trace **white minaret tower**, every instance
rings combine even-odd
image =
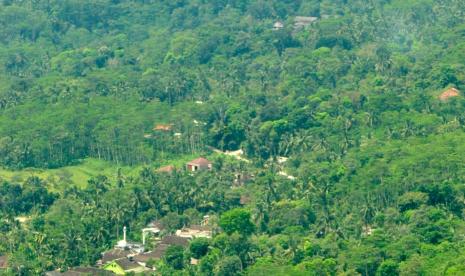
[[[127,229],[125,225],[123,228],[123,240],[118,241],[117,245],[115,246],[118,248],[125,249],[128,245],[126,238],[126,233]]]

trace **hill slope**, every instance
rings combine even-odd
[[[463,251],[465,152],[463,145],[465,118],[465,6],[462,0],[317,1],[313,0],[264,1],[260,0],[106,0],[28,1],[0,0],[0,163],[5,181],[1,186],[0,201],[1,226],[0,253],[10,256],[11,273],[39,274],[47,270],[93,264],[118,239],[123,223],[131,229],[132,238],[139,239],[139,230],[154,218],[162,220],[171,232],[184,225],[199,223],[203,216],[209,214],[224,231],[209,242],[202,254],[191,247],[159,262],[161,274],[188,272],[205,275],[267,274],[312,275],[434,275],[462,271]],[[213,171],[192,175],[182,170],[170,176],[157,173],[155,168],[173,163],[180,170],[188,158],[206,155],[213,160]],[[230,218],[235,215],[250,216],[253,231],[227,231]],[[210,153],[242,149],[249,163]],[[237,175],[253,178],[247,185],[231,188]],[[14,216],[33,216],[32,223],[22,226],[15,222]],[[199,266],[188,265],[191,255],[200,258]],[[456,261],[448,261],[451,251],[460,256]],[[70,168],[76,173],[71,182],[66,171]],[[39,169],[41,179],[28,176]]]

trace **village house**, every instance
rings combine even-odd
[[[186,164],[186,167],[187,171],[192,172],[194,172],[204,170],[211,170],[212,168],[212,163],[208,160],[204,158],[198,158],[196,159],[191,161]]]
[[[102,253],[102,257],[100,261],[99,260],[98,265],[104,265],[118,259],[124,258],[130,255],[136,254],[136,252],[132,252],[127,250],[121,249],[111,249],[113,250],[106,251]]]
[[[457,88],[451,87],[440,94],[439,99],[442,101],[446,101],[451,98],[460,96],[460,92]]]
[[[125,258],[117,259],[112,262],[105,265],[103,267],[105,270],[110,271],[117,275],[125,275],[129,273],[136,273],[134,274],[142,273],[148,270],[150,270],[149,269],[138,263],[133,260],[133,257],[127,257]]]
[[[166,229],[166,228],[159,220],[155,220],[153,221],[148,224],[147,224],[146,228],[151,228],[159,232],[160,232]]]
[[[129,263],[132,263],[131,267],[136,267],[136,265],[142,266],[144,269],[144,271],[151,270],[156,270],[156,268],[150,265],[150,261],[156,261],[162,259],[167,249],[171,246],[180,246],[184,248],[188,247],[189,241],[187,238],[175,236],[166,236],[156,244],[154,250],[128,257],[129,261],[124,263],[128,267]],[[116,263],[117,266],[112,266],[118,269],[119,273],[123,269],[120,264]],[[119,265],[121,269],[117,268]],[[140,266],[138,269],[141,270]]]
[[[273,30],[276,31],[280,30],[284,28],[284,24],[280,21],[276,21],[278,22],[275,22],[273,26]]]
[[[104,275],[124,275],[130,273],[138,274],[157,269],[153,266],[153,262],[162,259],[167,249],[171,246],[180,246],[184,248],[188,247],[190,239],[202,237],[207,238],[212,238],[212,228],[208,226],[209,220],[209,216],[205,215],[200,225],[194,225],[180,229],[176,233],[176,235],[169,235],[155,239],[155,247],[152,251],[144,252],[147,234],[151,233],[158,236],[166,229],[161,222],[156,220],[149,223],[142,231],[143,244],[128,242],[126,238],[126,227],[123,228],[123,239],[118,242],[113,249],[102,253],[102,259],[97,263],[102,271],[107,271],[113,274],[101,274]],[[61,275],[63,274],[51,274],[48,276]],[[199,260],[190,260],[195,263]],[[95,276],[100,274],[91,274]]]
[[[196,225],[192,225],[189,227],[185,227],[176,231],[176,235],[180,237],[191,239],[196,238],[212,238],[212,231],[211,227],[207,226]]]
[[[4,256],[0,256],[0,273],[3,269],[4,270],[8,269],[8,258],[5,254]]]
[[[201,223],[201,225],[192,225],[188,227],[183,227],[183,228],[176,231],[176,236],[185,238],[189,239],[200,238],[212,238],[213,234],[212,227],[208,225],[210,217],[207,214],[203,219]]]
[[[168,132],[172,130],[173,125],[171,124],[158,124],[154,126],[153,131],[157,131]]]
[[[243,206],[251,203],[251,197],[247,195],[241,195],[240,200],[240,204],[243,205]]]
[[[169,174],[173,173],[176,169],[174,166],[170,165],[166,166],[165,166],[158,169],[157,170],[158,173],[164,173]]]
[[[102,258],[97,264],[103,266],[113,262],[119,259],[126,258],[129,256],[133,256],[144,252],[144,248],[143,244],[136,243],[132,242],[128,242],[126,238],[126,226],[123,229],[123,240],[118,241],[118,242],[113,249],[102,253]]]
[[[299,30],[305,28],[314,22],[318,20],[318,18],[316,17],[297,16],[296,16],[294,20],[294,30]]]
[[[180,246],[185,248],[187,247],[189,243],[189,239],[187,238],[173,235],[169,235],[169,236],[162,237],[164,238],[157,244],[159,245],[164,244],[169,246],[173,245]]]
[[[146,239],[148,234],[152,234],[155,238],[155,239],[159,239],[160,234],[165,230],[165,228],[163,224],[159,221],[155,221],[157,220],[151,222],[146,226],[147,227],[142,229],[142,243],[145,247],[146,241]]]
[[[77,268],[72,268],[67,271],[63,272],[57,271],[50,271],[45,273],[45,276],[64,276],[62,275],[69,276],[89,276],[93,275],[100,276],[110,276],[115,275],[113,272],[101,269],[88,267],[75,267]]]
[[[154,269],[154,267],[149,267],[148,264],[151,261],[156,261],[162,259],[166,251],[169,247],[171,245],[165,244],[160,244],[156,246],[156,248],[152,251],[147,252],[134,256],[133,259],[134,261],[145,267],[149,268]]]
[[[198,265],[199,263],[199,259],[194,259],[196,258],[191,257],[190,262],[191,265]]]
[[[252,181],[254,176],[245,172],[239,172],[234,174],[234,183],[233,187],[236,186],[242,186],[247,183],[251,181],[251,179]]]
[[[126,233],[127,229],[124,225],[123,230],[123,240],[118,241],[117,246],[116,244],[115,249],[119,249],[131,251],[136,253],[140,253],[144,252],[144,248],[143,244],[132,242],[128,242],[126,238]]]

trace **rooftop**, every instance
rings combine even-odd
[[[4,256],[0,256],[0,269],[6,269],[8,266],[8,258],[5,254]]]
[[[71,276],[83,276],[92,275],[105,276],[116,275],[112,272],[100,269],[87,267],[75,267],[77,268],[72,268],[65,272],[55,271],[50,271],[45,273],[46,276],[58,276],[62,275]]]
[[[153,130],[156,131],[168,131],[172,130],[172,124],[158,124],[154,126]]]
[[[189,239],[187,238],[176,236],[170,235],[172,236],[165,236],[160,242],[160,244],[171,245],[177,245],[185,247],[189,244]]]
[[[210,161],[205,158],[201,157],[196,159],[195,159],[189,162],[188,163],[188,164],[202,166],[207,166],[213,164]]]
[[[284,28],[284,24],[280,21],[278,21],[274,23],[273,27],[276,31],[277,30]]]
[[[118,249],[113,249],[102,253],[102,263],[105,264],[113,261],[119,259],[124,258],[131,254],[132,252],[128,250]]]
[[[212,231],[212,228],[210,226],[204,225],[192,225],[190,226],[185,228],[185,229],[189,229],[197,231]]]
[[[176,231],[176,235],[180,237],[192,239],[193,238],[197,238],[202,237],[207,238],[211,238],[213,233],[212,229],[210,226],[198,225],[193,225],[189,227],[185,227],[181,229]]]
[[[243,205],[249,204],[251,201],[251,200],[250,196],[245,195],[241,195],[240,200],[240,204]]]
[[[319,19],[316,17],[297,16],[296,16],[294,20],[294,28],[297,29],[303,28],[306,27],[317,20]]]
[[[71,271],[86,275],[116,275],[112,272],[96,268],[86,267],[77,267],[70,270]]]
[[[122,269],[126,271],[130,270],[135,269],[141,266],[136,262],[132,261],[128,258],[122,258],[120,259],[115,260],[115,261]]]
[[[152,251],[148,252],[137,255],[133,257],[134,261],[139,262],[145,263],[150,260],[153,259],[153,260],[157,260],[161,259],[164,255],[164,254],[170,245],[166,244],[160,244]]]
[[[164,173],[173,173],[171,172],[175,171],[175,167],[171,165],[167,165],[169,166],[165,166],[158,169],[157,172]]]
[[[296,16],[295,18],[295,22],[297,23],[301,22],[299,23],[308,23],[308,24],[313,22],[319,19],[317,18],[319,17],[314,17],[300,16]]]
[[[157,228],[161,231],[165,229],[165,227],[159,220],[155,220],[147,224],[147,227],[150,228]]]
[[[460,91],[457,89],[453,87],[451,87],[440,94],[439,98],[441,101],[445,101],[449,99],[449,98],[456,97],[460,96]]]

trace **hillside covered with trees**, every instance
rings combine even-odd
[[[0,167],[9,172],[23,172],[31,169],[58,170],[102,162],[114,169],[91,176],[84,187],[72,184],[66,175],[54,180],[35,176],[0,179],[0,275],[41,275],[48,271],[65,271],[77,267],[97,267],[103,252],[110,250],[122,236],[123,226],[127,226],[130,240],[142,241],[141,230],[154,220],[163,224],[165,234],[170,235],[186,226],[200,224],[207,215],[214,231],[211,239],[193,238],[187,246],[170,246],[145,275],[462,275],[465,271],[465,6],[464,0],[21,0],[0,0]],[[186,169],[186,162],[201,156],[209,158],[211,167],[194,173]],[[126,175],[120,167],[138,168],[137,174]]]

